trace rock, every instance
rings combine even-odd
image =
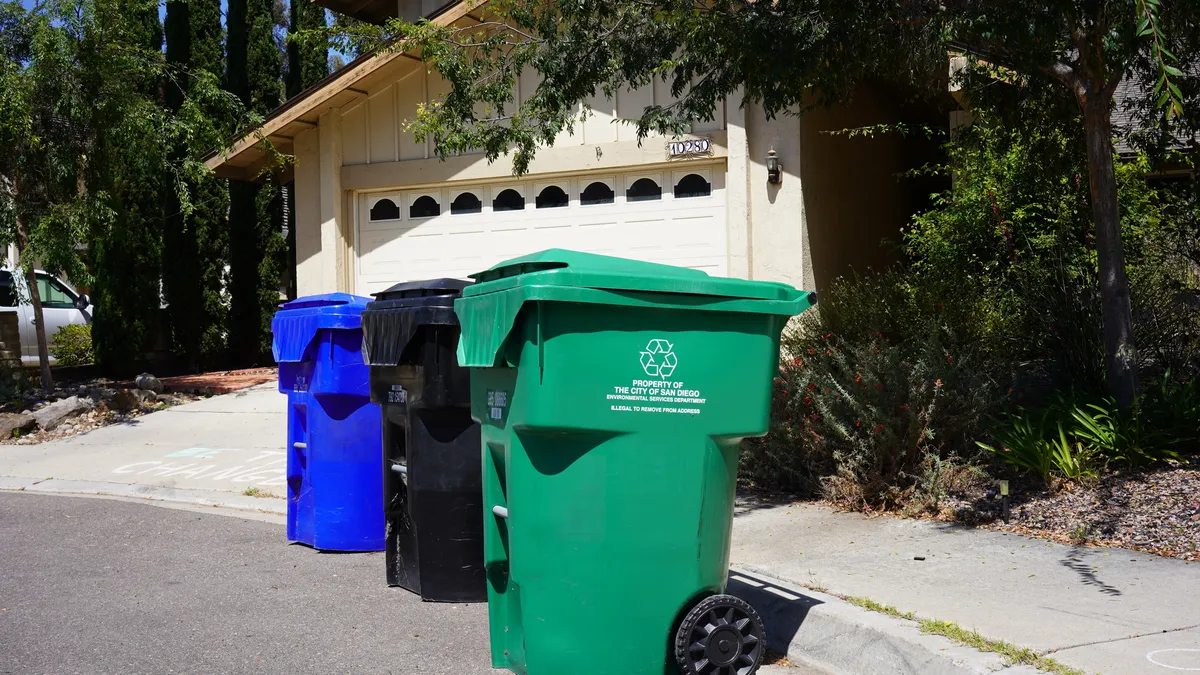
[[[29,431],[36,427],[37,421],[32,415],[21,413],[0,413],[0,440],[8,439],[12,437],[15,430],[22,432]]]
[[[166,405],[171,406],[178,405],[182,403],[182,399],[177,396],[167,395],[163,395],[158,398],[158,400]]]
[[[110,402],[111,407],[118,412],[128,412],[139,408],[145,405],[153,403],[157,398],[157,394],[153,391],[142,389],[128,389],[117,392],[113,397]]]
[[[133,394],[133,390],[119,390],[108,403],[113,410],[120,412],[127,412],[140,406],[141,403],[139,398]]]
[[[135,384],[138,389],[153,391],[155,394],[162,393],[164,387],[160,380],[150,373],[144,373],[135,378]]]
[[[58,426],[66,419],[83,413],[91,409],[94,404],[88,399],[81,399],[75,396],[71,396],[54,402],[39,409],[32,414],[40,428],[46,430],[51,430]]]

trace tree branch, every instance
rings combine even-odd
[[[1077,72],[1071,65],[1061,62],[1056,62],[1048,66],[1044,66],[1040,69],[1047,74],[1063,83],[1078,96],[1082,96],[1085,92],[1083,83]]]

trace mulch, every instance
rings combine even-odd
[[[244,370],[221,371],[160,378],[166,392],[183,394],[212,395],[227,394],[251,387],[275,381],[277,377],[277,368],[253,368]],[[130,387],[134,386],[133,382],[122,383]]]
[[[1006,531],[1067,543],[1131,549],[1162,556],[1200,562],[1200,468],[1185,466],[1106,475],[1092,485],[1076,485],[1056,493],[1042,492],[1026,496],[1017,495],[1008,524],[999,519],[977,525],[987,529]]]

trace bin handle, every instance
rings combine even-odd
[[[307,449],[307,443],[298,441],[293,443],[293,448],[301,450]]]
[[[508,519],[509,517],[509,513],[507,508],[499,505],[494,505],[492,508],[492,513],[496,516],[501,518]]]
[[[408,470],[407,466],[403,464],[394,464],[390,467],[392,471],[400,474],[407,474]]]

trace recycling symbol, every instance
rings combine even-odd
[[[670,376],[677,366],[677,358],[673,350],[673,345],[664,339],[652,339],[640,354],[640,362],[647,376],[666,378]]]

